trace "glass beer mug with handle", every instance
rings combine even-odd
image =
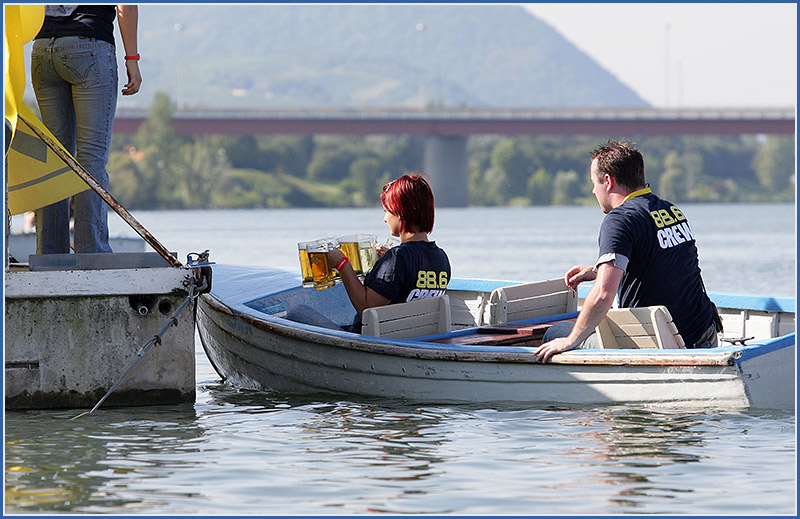
[[[320,290],[334,286],[335,283],[334,270],[330,264],[328,252],[338,245],[333,242],[326,239],[307,242],[307,250],[315,289]]]
[[[378,258],[377,251],[378,242],[377,241],[377,236],[370,234],[357,234],[358,244],[358,251],[362,273],[361,278],[363,279],[375,264]]]
[[[363,278],[364,271],[359,253],[359,235],[354,234],[352,235],[341,236],[337,238],[339,245],[339,249],[348,259],[354,271],[359,278]]]
[[[301,269],[302,281],[302,286],[305,288],[309,288],[314,287],[314,278],[309,259],[308,248],[308,244],[312,242],[298,242],[298,251]]]

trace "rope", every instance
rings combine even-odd
[[[189,288],[189,294],[157,334],[147,341],[138,351],[137,356],[118,380],[98,402],[91,410],[80,414],[70,419],[73,420],[83,416],[94,412],[110,395],[153,345],[160,345],[162,337],[172,325],[177,326],[177,317],[190,302],[194,302],[207,285],[207,281],[204,277],[202,283],[198,288],[196,281],[191,284]]]

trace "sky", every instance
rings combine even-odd
[[[527,10],[548,24],[652,105],[659,108],[748,107],[796,108],[797,88],[797,5],[793,3],[600,3],[589,4],[569,3],[525,4]]]

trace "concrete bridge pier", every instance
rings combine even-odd
[[[424,155],[424,170],[428,174],[437,207],[466,207],[469,202],[467,149],[467,136],[443,136],[433,135],[426,137]]]

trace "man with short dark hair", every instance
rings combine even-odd
[[[590,175],[594,194],[605,215],[599,234],[599,258],[594,266],[574,266],[565,273],[565,283],[574,290],[583,281],[594,281],[575,323],[565,322],[554,324],[546,333],[536,355],[545,363],[555,354],[579,347],[588,348],[597,347],[595,328],[607,314],[617,295],[620,307],[666,306],[688,349],[717,347],[716,310],[706,293],[700,271],[694,235],[684,214],[673,204],[658,197],[646,186],[643,157],[633,143],[625,141],[611,141],[597,147],[591,154]]]

